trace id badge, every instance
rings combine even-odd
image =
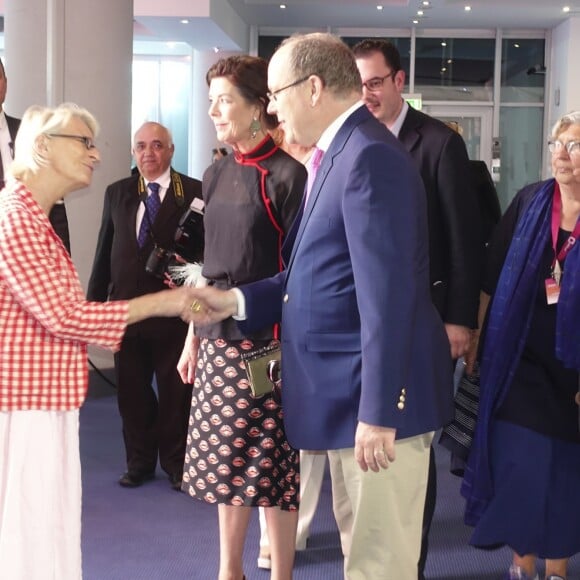
[[[546,295],[547,299],[547,304],[549,305],[558,303],[559,296],[560,292],[560,287],[554,279],[550,277],[545,280]]]

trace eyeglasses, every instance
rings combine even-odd
[[[372,92],[377,91],[381,89],[383,85],[385,80],[390,77],[394,77],[398,71],[392,71],[386,75],[382,77],[374,77],[365,82],[362,83],[362,85]]]
[[[560,152],[564,148],[567,152],[569,156],[578,155],[580,154],[580,141],[568,141],[566,144],[558,140],[548,141],[548,148],[551,154],[555,154]]]
[[[83,143],[87,150],[90,150],[96,147],[92,138],[84,136],[78,135],[64,134],[50,133],[46,135],[49,137],[56,137],[72,139],[76,140]]]
[[[288,89],[296,86],[308,80],[311,75],[308,75],[293,82],[281,88],[271,92],[266,93],[269,100],[277,101],[277,95],[282,92]]]

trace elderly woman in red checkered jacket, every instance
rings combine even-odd
[[[67,104],[54,109],[33,107],[25,113],[16,141],[11,177],[0,195],[0,489],[0,563],[2,577],[32,580],[51,578],[81,579],[81,483],[78,432],[78,411],[85,398],[88,384],[87,344],[95,344],[114,351],[118,349],[127,326],[150,316],[185,316],[191,302],[187,289],[170,290],[125,301],[98,303],[86,301],[74,266],[63,244],[47,219],[52,206],[70,192],[89,185],[100,155],[93,141],[98,128],[94,117],[86,110]]]

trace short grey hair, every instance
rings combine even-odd
[[[156,121],[145,121],[135,132],[133,136],[132,145],[134,148],[137,133],[147,126],[152,126],[154,125],[160,128],[166,133],[168,141],[168,146],[170,147],[174,146],[172,134],[171,130],[167,127]]]
[[[353,91],[361,93],[362,89],[362,83],[359,71],[352,50],[338,37],[327,33],[296,34],[284,40],[280,47],[288,47],[290,67],[297,79],[310,75],[316,75],[322,80],[326,88],[338,96],[345,96]]]
[[[87,110],[73,103],[64,103],[54,108],[44,107],[35,105],[28,108],[24,114],[16,138],[14,148],[16,154],[8,172],[17,179],[22,179],[31,174],[37,173],[40,168],[48,165],[48,160],[39,144],[42,137],[49,134],[58,132],[68,125],[72,118],[78,118],[84,122],[96,138],[100,127],[94,116]]]
[[[570,126],[575,125],[580,125],[580,111],[573,111],[566,114],[559,119],[555,124],[552,129],[551,134],[551,138],[555,139],[563,132],[567,130]]]

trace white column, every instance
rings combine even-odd
[[[563,115],[574,110],[580,110],[580,79],[577,73],[577,56],[580,52],[580,17],[575,16],[569,18],[552,30],[551,43],[552,47],[551,58],[548,64],[548,68],[550,93],[546,95],[546,103],[549,108],[549,125],[546,129],[547,134],[555,121]]]
[[[190,119],[191,124],[189,149],[190,153],[189,175],[200,180],[205,170],[211,163],[211,149],[221,145],[217,140],[214,126],[208,115],[209,102],[208,97],[208,87],[206,81],[206,74],[210,67],[221,58],[225,58],[238,53],[229,53],[209,51],[194,51],[193,62],[192,87],[192,107]]]
[[[129,174],[130,166],[131,77],[133,25],[133,0],[128,0],[25,0],[5,0],[5,51],[7,63],[8,91],[5,108],[9,114],[20,116],[28,106],[36,104],[53,106],[65,101],[79,104],[94,114],[102,128],[97,140],[102,160],[89,188],[67,197],[66,204],[71,234],[72,257],[79,272],[82,283],[86,286],[92,264],[102,208],[103,193],[108,184]]]

